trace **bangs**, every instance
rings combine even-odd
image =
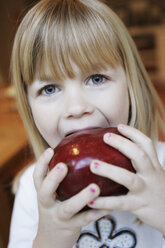
[[[118,64],[122,64],[121,59],[117,50],[117,43],[112,33],[110,23],[106,23],[103,17],[95,10],[86,6],[80,1],[70,1],[70,4],[65,1],[56,1],[52,9],[53,1],[47,1],[47,5],[51,3],[51,8],[44,7],[47,9],[47,13],[44,13],[41,19],[40,29],[34,31],[34,44],[32,54],[33,60],[31,64],[26,63],[26,71],[29,76],[31,72],[31,77],[24,81],[29,84],[36,78],[43,80],[54,80],[59,81],[63,80],[67,77],[72,78],[76,77],[75,65],[79,68],[82,74],[84,74],[105,69],[109,66],[115,67]],[[25,78],[26,75],[22,76]]]

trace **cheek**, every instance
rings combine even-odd
[[[106,108],[105,109],[107,117],[110,120],[108,121],[114,125],[116,125],[120,123],[126,124],[128,123],[129,113],[129,100],[128,91],[125,89],[118,91],[111,94],[107,98],[107,100],[105,104]]]
[[[37,106],[33,106],[32,112],[35,124],[41,135],[50,146],[53,146],[55,141],[54,140],[56,136],[57,138],[57,128],[58,122],[56,117],[58,116],[54,114],[50,111],[50,108],[48,112],[47,110],[40,107],[39,112]]]
[[[116,113],[118,118],[118,122],[126,124],[128,123],[129,113],[129,108],[130,102],[129,100],[128,91],[126,90],[124,91],[120,94],[119,95],[118,101],[116,101]],[[115,106],[114,107],[115,109]]]
[[[117,103],[118,107],[117,109],[118,113],[119,122],[124,124],[128,124],[129,114],[129,105],[130,105],[129,101],[128,92],[123,98],[121,97],[119,102]]]
[[[47,115],[43,114],[42,115],[42,111],[37,112],[33,111],[33,117],[36,125],[42,136],[44,136],[44,133],[49,133],[49,132],[51,129],[51,125],[52,121],[48,121]]]

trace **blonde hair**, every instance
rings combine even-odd
[[[113,67],[121,64],[126,74],[130,99],[130,117],[129,124],[137,128],[153,139],[157,139],[159,127],[163,129],[164,118],[164,110],[160,100],[148,76],[139,56],[135,45],[124,25],[114,12],[105,4],[101,1],[97,0],[42,0],[27,13],[19,27],[15,39],[13,48],[11,64],[12,78],[17,90],[17,95],[20,112],[31,141],[36,157],[38,157],[48,145],[36,128],[27,98],[27,85],[31,84],[36,76],[46,81],[51,75],[56,80],[62,80],[67,77],[73,78],[76,75],[72,66],[73,62],[81,69],[82,73],[87,72],[98,71],[102,69],[106,69],[109,65]],[[43,69],[48,67],[48,70]]]

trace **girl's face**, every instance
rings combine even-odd
[[[108,70],[95,73],[91,75],[82,75],[76,67],[76,77],[73,79],[68,78],[61,82],[55,82],[52,80],[47,82],[36,79],[28,88],[28,98],[35,123],[39,131],[50,147],[54,148],[65,136],[82,129],[98,127],[106,127],[115,126],[120,123],[127,124],[129,113],[129,99],[126,79],[124,71],[119,65],[116,69],[109,67]]]

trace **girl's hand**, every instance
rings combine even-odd
[[[96,167],[94,161],[92,162],[91,167],[91,171],[96,174],[106,177],[115,181],[123,185],[129,189],[128,194],[124,196],[108,197],[100,197],[90,204],[88,205],[95,209],[116,210],[124,210],[129,211],[136,215],[141,221],[157,229],[165,234],[165,172],[159,163],[156,151],[151,139],[150,139],[142,133],[136,129],[132,127],[124,125],[119,125],[118,128],[121,134],[128,138],[125,138],[119,135],[113,134],[105,134],[104,139],[105,143],[117,149],[124,154],[131,160],[134,167],[137,173],[136,174],[132,173],[125,169],[99,161],[97,161],[100,165]]]
[[[94,184],[90,185],[79,193],[66,201],[60,202],[56,199],[56,195],[55,193],[61,181],[63,180],[67,173],[67,166],[61,162],[48,173],[48,165],[53,155],[53,150],[50,148],[45,151],[36,164],[34,174],[34,183],[36,188],[38,200],[39,215],[39,219],[38,230],[36,238],[34,242],[33,248],[36,247],[42,248],[43,247],[52,248],[57,247],[55,248],[61,247],[66,248],[72,247],[78,238],[82,227],[87,225],[89,222],[94,221],[107,213],[107,211],[103,210],[91,210],[84,212],[80,213],[78,212],[82,209],[97,197],[99,196],[100,191],[98,186]]]

